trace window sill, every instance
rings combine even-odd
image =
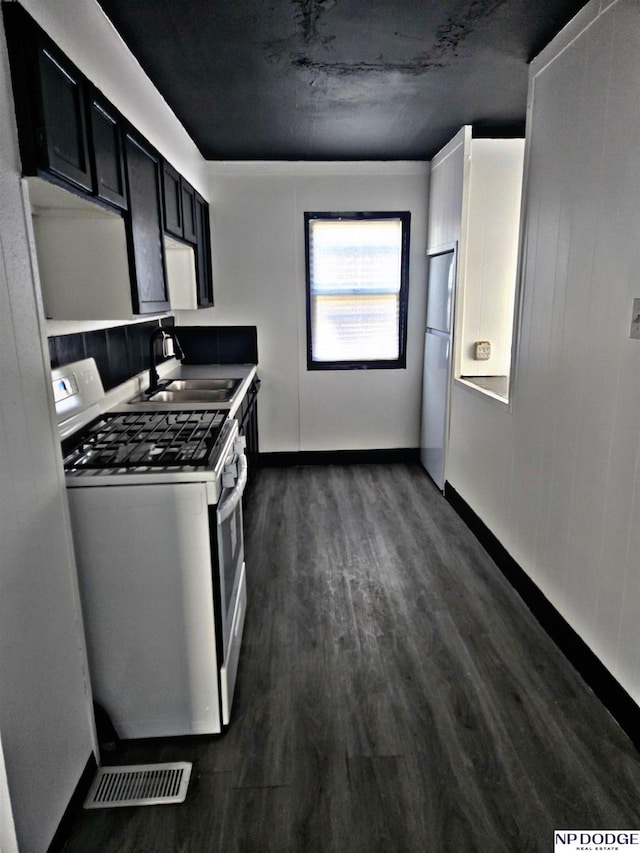
[[[456,382],[467,388],[499,402],[505,405],[509,404],[509,376],[462,376],[456,378]]]

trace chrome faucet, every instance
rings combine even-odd
[[[159,376],[156,367],[156,340],[161,337],[163,342],[168,339],[172,340],[174,344],[174,349],[179,358],[183,358],[184,354],[174,329],[167,327],[162,327],[158,326],[151,334],[149,341],[149,385],[145,393],[148,398],[159,390]]]

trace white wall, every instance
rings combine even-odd
[[[46,850],[89,757],[95,749],[91,703],[86,677],[86,660],[60,453],[53,422],[52,395],[43,329],[43,316],[30,262],[27,239],[27,223],[22,202],[20,174],[4,35],[0,22],[0,266],[0,362],[2,369],[0,404],[0,543],[0,731],[9,793],[20,849],[27,851]],[[9,833],[9,825],[3,815],[2,831]]]
[[[510,367],[520,216],[524,147],[524,139],[472,139],[469,169],[469,188],[467,211],[467,235],[463,249],[465,274],[458,302],[460,334],[456,346],[459,357],[457,375],[473,376],[494,375],[509,375]],[[475,343],[487,339],[491,344],[491,358],[483,361],[475,360]]]
[[[592,1],[532,65],[527,135],[522,312],[511,412],[457,385],[453,388],[449,480],[636,701],[640,701],[640,574],[637,567],[640,543],[640,342],[628,338],[633,297],[639,297],[640,241],[636,235],[640,200],[640,85],[640,32],[637,0]]]
[[[212,216],[215,308],[204,312],[178,312],[178,323],[254,324],[258,327],[259,374],[263,384],[258,408],[261,452],[418,447],[419,419],[426,289],[425,285],[426,219],[428,184],[428,163],[381,163],[209,163]],[[303,212],[308,211],[377,211],[410,210],[412,215],[407,362],[406,370],[306,371],[305,261]]]

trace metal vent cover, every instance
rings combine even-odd
[[[175,762],[173,763],[103,767],[99,769],[84,802],[84,808],[88,809],[180,803],[185,800],[192,767],[190,762]]]

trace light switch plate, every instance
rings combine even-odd
[[[631,325],[629,338],[640,339],[640,298],[635,298],[633,301]]]
[[[475,345],[475,360],[488,360],[491,355],[491,343],[488,341],[477,341]]]

